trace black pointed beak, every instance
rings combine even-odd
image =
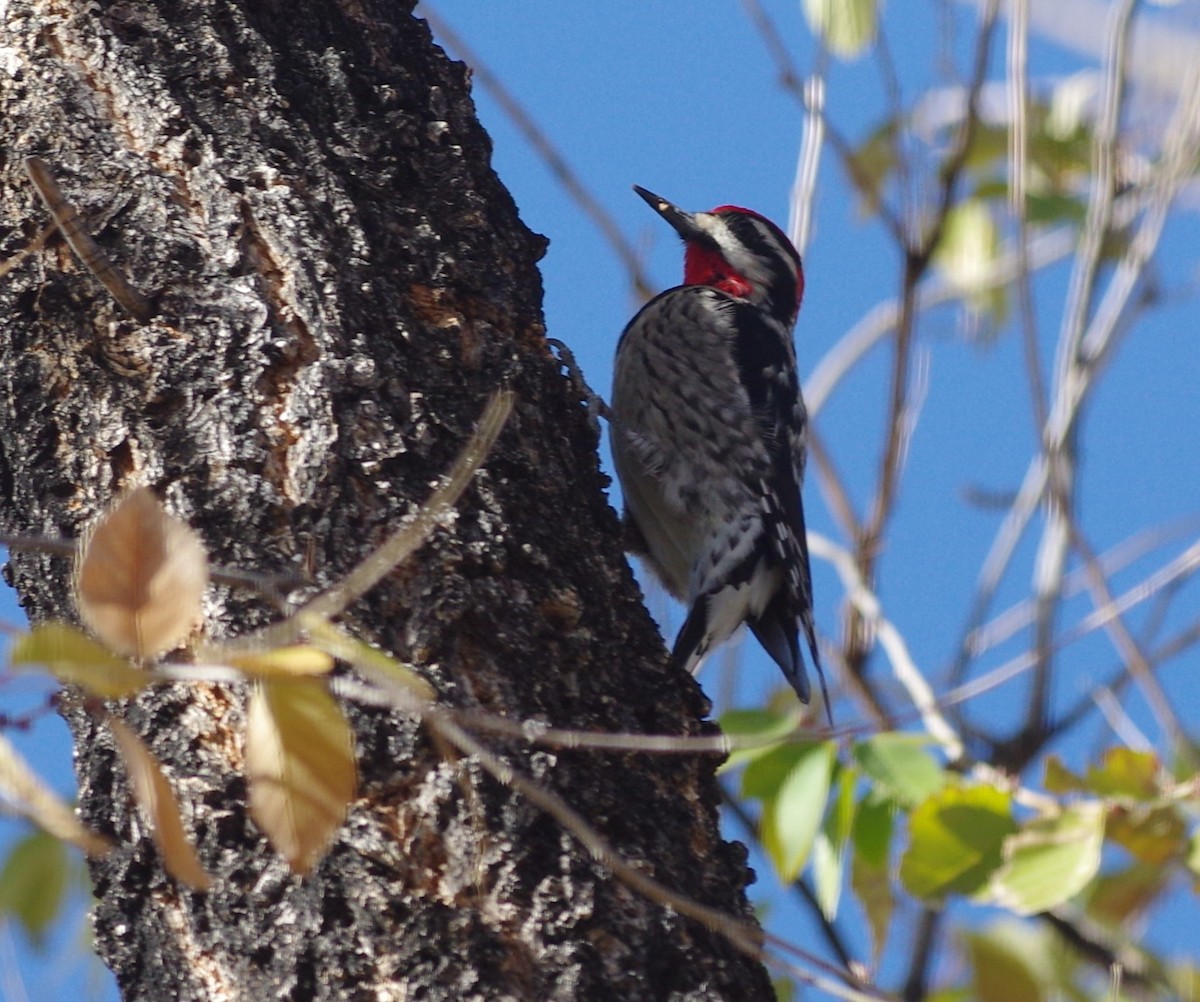
[[[697,226],[693,214],[685,212],[673,204],[657,195],[635,184],[633,190],[675,229],[678,234],[685,240],[693,240],[701,236],[703,231]]]

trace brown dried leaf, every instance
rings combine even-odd
[[[112,843],[106,838],[90,830],[81,824],[70,807],[45,785],[7,738],[0,734],[0,790],[6,798],[14,803],[20,812],[52,836],[74,844],[92,856],[105,855],[112,847]]]
[[[149,659],[175,647],[188,635],[201,616],[201,602],[208,580],[207,556],[199,536],[180,520],[168,515],[150,488],[140,487],[125,495],[96,527],[81,549],[77,571],[78,606],[83,620],[111,650],[123,655]]]
[[[248,708],[245,756],[251,814],[274,846],[296,873],[305,874],[320,860],[346,815],[349,803],[356,795],[357,780],[351,728],[336,701],[320,681],[303,679],[285,680],[263,680],[252,694]]]
[[[208,890],[212,880],[202,866],[193,845],[184,831],[177,801],[156,760],[135,733],[121,720],[110,717],[109,722],[128,773],[135,798],[151,828],[154,840],[160,851],[167,872],[177,880],[196,890]]]

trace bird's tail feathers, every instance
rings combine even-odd
[[[708,619],[707,600],[703,597],[692,605],[688,615],[676,638],[672,653],[675,662],[688,672],[695,675],[712,645],[712,639],[708,629]]]
[[[797,628],[793,617],[787,615],[782,591],[764,610],[762,616],[748,619],[747,623],[762,647],[780,667],[786,679],[803,703],[810,703],[811,688],[799,649]]]
[[[800,616],[814,668],[818,678],[829,724],[832,729],[833,723],[831,705],[822,663],[820,657],[818,643],[816,637],[811,609]]]

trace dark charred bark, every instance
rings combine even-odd
[[[0,281],[0,518],[4,531],[74,537],[127,485],[147,482],[202,534],[217,564],[266,572],[311,569],[318,584],[333,582],[416,507],[462,446],[492,389],[507,383],[520,395],[515,414],[449,527],[351,611],[356,630],[417,665],[452,704],[586,729],[695,734],[706,706],[694,683],[671,669],[629,574],[583,409],[544,344],[537,263],[545,241],[526,230],[489,165],[489,141],[475,120],[464,67],[446,59],[408,4],[386,0],[126,0],[9,0],[0,48],[0,260],[19,254],[50,221],[21,167],[27,155],[43,157],[105,251],[150,299],[156,317],[144,326],[125,314],[56,235]],[[764,971],[717,936],[630,891],[589,858],[560,826],[466,760],[449,758],[406,716],[351,706],[364,788],[330,854],[307,879],[292,876],[247,816],[241,760],[244,693],[235,687],[177,685],[145,694],[121,709],[171,775],[214,889],[191,893],[170,880],[136,813],[108,732],[68,696],[63,703],[76,738],[82,817],[120,845],[95,865],[97,943],[128,999],[763,999],[771,993]],[[495,747],[585,815],[618,850],[670,887],[744,918],[745,853],[718,835],[713,760],[543,752],[495,741]],[[32,619],[71,616],[70,568],[59,556],[14,554],[7,573]],[[275,614],[248,592],[212,589],[206,628],[215,636],[245,632]]]

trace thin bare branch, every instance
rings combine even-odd
[[[1193,536],[1200,531],[1200,513],[1194,513],[1161,525],[1141,530],[1128,537],[1099,556],[1100,567],[1106,576],[1110,576],[1161,546],[1186,536]],[[1034,614],[1034,605],[1031,599],[1026,599],[1008,608],[971,634],[968,639],[968,648],[972,657],[976,657],[1006,640],[1031,622]],[[1063,598],[1069,598],[1077,594],[1087,586],[1085,569],[1077,569],[1066,576],[1063,583]]]
[[[51,222],[40,231],[30,243],[7,259],[0,262],[0,278],[20,265],[43,247],[47,241],[59,228],[57,222]]]
[[[769,55],[776,66],[781,87],[809,114],[814,114],[814,108],[810,101],[810,95],[804,83],[805,75],[795,66],[774,22],[757,0],[742,0],[743,7],[760,36]],[[864,174],[851,145],[828,119],[824,118],[822,100],[822,139],[827,141],[838,157],[851,183],[865,200],[873,201],[874,185]],[[904,228],[900,218],[880,200],[876,210],[882,222],[899,244],[903,241]],[[816,77],[821,78],[824,74],[816,73]]]
[[[954,205],[958,187],[978,126],[978,100],[986,75],[990,45],[1000,0],[987,0],[975,44],[972,74],[964,113],[955,140],[941,170],[940,200],[932,221],[914,239],[906,239],[898,321],[896,327],[892,369],[884,429],[885,441],[880,459],[875,496],[864,528],[856,542],[856,557],[863,579],[870,584],[873,579],[886,525],[891,516],[898,490],[905,442],[906,416],[909,412],[910,370],[917,318],[918,289],[942,235],[949,212]],[[868,651],[858,615],[851,609],[845,632],[845,658],[849,671],[860,678]],[[915,229],[920,221],[912,220]]]
[[[1059,339],[1055,373],[1056,399],[1055,415],[1060,414],[1065,391],[1079,367],[1081,342],[1090,310],[1104,239],[1110,230],[1116,193],[1115,174],[1120,119],[1126,88],[1125,68],[1128,40],[1137,0],[1124,0],[1112,8],[1109,24],[1103,105],[1094,129],[1092,186],[1086,216],[1069,288]],[[1047,466],[1046,521],[1035,561],[1034,588],[1037,607],[1034,628],[1034,643],[1037,659],[1029,692],[1026,729],[1042,730],[1048,714],[1052,665],[1051,645],[1068,550],[1069,524],[1074,512],[1076,460],[1072,420],[1051,437],[1047,426],[1043,450]]]
[[[809,532],[809,552],[830,562],[838,572],[848,599],[858,610],[864,624],[875,634],[888,657],[897,679],[906,689],[928,732],[944,749],[950,762],[960,760],[964,751],[961,739],[939,711],[932,689],[916,665],[899,630],[883,614],[881,603],[865,582],[852,555],[822,535]]]
[[[1059,651],[1090,633],[1105,626],[1112,618],[1145,601],[1173,583],[1196,573],[1200,568],[1200,539],[1177,557],[1144,580],[1113,599],[1112,603],[1090,613],[1054,641],[1054,651]],[[955,687],[940,697],[939,704],[942,708],[972,700],[1030,670],[1036,661],[1035,651],[1028,650],[972,681]],[[1156,653],[1155,661],[1160,659]]]
[[[410,520],[364,558],[341,580],[306,603],[295,615],[262,631],[228,643],[228,649],[275,647],[294,641],[303,633],[305,619],[320,621],[337,617],[425,543],[431,533],[453,513],[455,505],[486,458],[503,428],[514,405],[515,396],[509,389],[497,390],[489,400],[477,427],[441,484]]]
[[[1050,484],[1050,453],[1058,453],[1060,464],[1082,408],[1118,338],[1130,322],[1129,300],[1159,240],[1169,207],[1183,186],[1200,145],[1200,91],[1194,77],[1190,88],[1185,89],[1180,104],[1165,133],[1164,153],[1147,192],[1127,195],[1117,203],[1122,218],[1131,220],[1146,208],[1134,238],[1118,264],[1103,303],[1081,340],[1080,349],[1062,381],[1057,383],[1055,400],[1043,436],[1046,450],[1033,458],[1017,495],[984,562],[952,677],[955,684],[963,680],[970,657],[968,639],[978,628],[1019,541]]]
[[[929,907],[922,909],[915,934],[908,974],[901,995],[905,1002],[920,1002],[927,997],[927,987],[930,965],[939,937],[937,936],[942,912]]]
[[[805,85],[807,110],[795,179],[793,184],[790,201],[789,232],[794,244],[801,254],[805,253],[811,232],[813,205],[824,134],[824,101],[825,85],[823,76],[813,75]]]
[[[155,313],[151,304],[139,291],[135,289],[111,259],[87,232],[76,208],[65,197],[44,161],[34,155],[25,159],[25,168],[39,195],[49,211],[67,243],[87,270],[99,281],[118,304],[141,323],[148,323]]]
[[[811,371],[804,387],[804,395],[810,414],[815,414],[822,408],[841,381],[873,348],[893,334],[899,322],[901,305],[896,298],[878,304],[865,314],[825,355]],[[1064,226],[1039,234],[1031,243],[1029,250],[1029,267],[1036,271],[1068,256],[1076,246],[1075,228]],[[1020,255],[1014,247],[998,255],[979,285],[980,291],[1003,288],[1015,281],[1020,272]],[[917,312],[923,313],[937,306],[960,299],[962,292],[944,279],[935,277],[925,280],[918,291]]]
[[[465,754],[470,755],[499,782],[515,790],[554,819],[582,845],[592,857],[626,885],[649,900],[698,922],[706,928],[724,937],[738,950],[763,961],[818,989],[847,1002],[859,1002],[886,999],[885,995],[847,973],[837,969],[812,953],[764,932],[758,928],[670,889],[624,859],[586,819],[551,791],[530,779],[447,719],[441,718],[431,724],[439,735]],[[792,955],[819,972],[798,967],[782,959],[781,954]],[[764,950],[764,944],[773,948],[773,952]]]
[[[861,527],[861,520],[855,509],[844,479],[839,472],[814,423],[810,420],[808,431],[808,455],[810,463],[817,471],[818,484],[827,506],[846,538],[855,539]]]
[[[643,300],[652,296],[656,290],[643,269],[642,257],[627,239],[604,207],[591,194],[575,171],[521,104],[476,52],[437,12],[427,0],[423,0],[418,12],[430,25],[435,33],[471,67],[475,81],[487,91],[513,123],[570,197],[593,223],[626,269],[636,295]]]
[[[898,125],[905,121],[906,113],[902,88],[889,42],[885,24],[880,18],[874,50],[888,104],[887,120]],[[916,193],[912,168],[907,151],[902,148],[897,150],[896,162],[897,188],[900,200],[899,219],[911,218],[916,202]],[[909,130],[896,127],[896,143],[905,144],[910,137]],[[896,229],[897,245],[902,245],[902,229]]]
[[[1193,624],[1177,633],[1150,652],[1148,659],[1154,669],[1200,643],[1200,618]],[[1071,709],[1057,717],[1053,730],[1054,735],[1064,733],[1074,727],[1089,715],[1094,704],[1090,689],[1076,703]],[[1131,677],[1126,667],[1122,664],[1108,682],[1104,683],[1103,688],[1117,694],[1130,681]]]
[[[796,878],[791,885],[804,901],[813,920],[821,931],[826,942],[846,971],[860,979],[867,966],[854,957],[846,940],[836,923],[827,918],[817,900],[815,893],[802,876]],[[755,843],[761,846],[762,842],[759,824],[752,818],[742,802],[722,784],[723,808],[732,816]]]
[[[1114,733],[1126,746],[1141,752],[1153,752],[1153,745],[1137,726],[1123,707],[1111,688],[1100,685],[1092,694],[1095,705]]]
[[[410,706],[403,707],[410,711],[418,710],[432,720],[447,719],[466,730],[499,735],[532,746],[568,750],[588,750],[602,752],[700,756],[707,755],[724,757],[733,751],[767,747],[789,740],[788,736],[759,737],[719,734],[708,736],[662,735],[615,732],[602,732],[553,727],[540,721],[529,719],[521,721],[484,712],[430,705]],[[396,699],[391,688],[364,684],[351,677],[330,679],[331,687],[340,695],[365,705],[396,707]],[[810,741],[821,734],[810,729],[800,730],[801,720],[797,718],[796,740]],[[217,674],[209,675],[209,671],[222,672],[218,669],[204,669],[209,680],[230,680]],[[172,674],[174,678],[189,677],[185,672]]]
[[[1026,369],[1036,430],[1045,428],[1047,415],[1045,380],[1041,363],[1029,252],[1030,235],[1027,206],[1028,150],[1028,0],[1014,0],[1010,8],[1008,44],[1009,154],[1009,207],[1017,223],[1016,251],[1018,258],[1018,272],[1015,284]]]
[[[1174,749],[1182,748],[1183,730],[1168,698],[1155,677],[1147,657],[1125,624],[1120,614],[1115,614],[1106,622],[1105,627],[1116,649],[1140,687],[1170,747]],[[1116,604],[1101,564],[1074,520],[1070,520],[1071,544],[1084,561],[1088,584],[1097,611],[1110,608]]]

